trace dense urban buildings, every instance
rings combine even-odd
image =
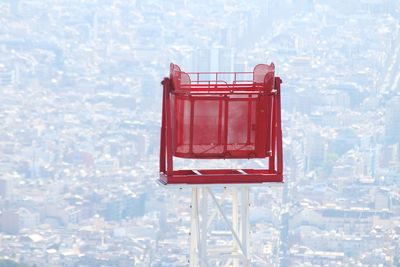
[[[285,184],[280,187],[254,187],[251,194],[252,266],[400,266],[400,3],[395,0],[300,0],[215,1],[157,0],[144,1],[102,0],[91,1],[79,0],[4,0],[0,5],[0,259],[40,266],[187,266],[189,243],[190,189],[167,190],[157,185],[159,134],[161,114],[161,80],[168,72],[171,60],[189,71],[251,71],[255,64],[275,62],[277,75],[283,78],[282,90],[285,175]],[[216,161],[213,167],[231,163]],[[215,230],[225,231],[222,225]],[[180,164],[194,164],[183,160]]]

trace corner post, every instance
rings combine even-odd
[[[171,80],[167,78],[165,78],[163,82],[164,82],[165,98],[165,113],[166,117],[165,121],[166,125],[166,164],[167,171],[166,169],[168,179],[172,176],[173,172],[173,156],[172,135],[172,120],[171,101],[170,97],[171,93]]]
[[[163,86],[162,111],[161,125],[160,134],[160,153],[159,168],[159,172],[161,173],[165,173],[166,169],[166,118],[166,113],[165,115],[166,110],[165,106],[166,102],[166,93],[167,89],[166,88],[167,78],[164,78],[164,79],[161,83]]]
[[[282,136],[281,115],[281,86],[282,80],[278,77],[276,77],[277,92],[276,101],[277,99],[276,107],[277,127],[277,174],[281,176],[281,180],[283,180],[283,151]]]

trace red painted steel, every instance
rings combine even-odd
[[[257,64],[252,72],[184,72],[180,70],[179,66],[171,63],[170,70],[170,77],[163,80],[163,96],[162,121],[160,147],[160,180],[164,183],[210,184],[215,183],[247,183],[282,182],[283,161],[282,156],[282,140],[280,102],[280,89],[281,79],[274,74],[275,70],[274,64]],[[265,169],[231,170],[204,170],[198,171],[173,169],[173,157],[197,159],[243,159],[268,158],[268,164]]]

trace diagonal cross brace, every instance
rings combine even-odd
[[[221,207],[211,189],[207,187],[207,190],[208,192],[211,196],[214,201],[217,208],[219,212],[223,218],[226,224],[229,228],[233,235],[235,240],[237,243],[243,255],[246,255],[246,253],[242,243],[239,238],[236,232],[233,228],[231,224],[229,223],[228,219],[224,213]]]

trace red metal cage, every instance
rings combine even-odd
[[[180,70],[179,66],[171,63],[170,68],[170,77],[163,80],[163,96],[162,119],[160,150],[160,181],[166,184],[176,183],[199,184],[226,183],[249,183],[282,182],[282,173],[283,169],[280,94],[281,79],[275,76],[275,69],[274,64],[259,64],[255,66],[253,72],[184,72]],[[229,169],[207,170],[173,170],[173,157],[197,159],[244,159],[267,158],[268,162],[265,169]]]

